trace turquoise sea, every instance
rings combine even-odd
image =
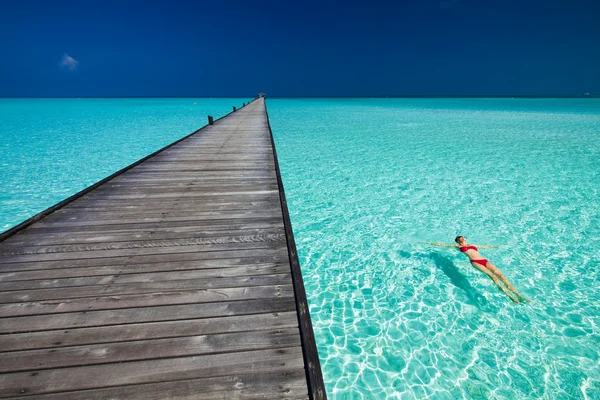
[[[275,138],[329,398],[335,399],[600,399],[600,99],[506,99],[269,99],[267,105]],[[0,100],[0,140],[0,229],[8,227],[204,124],[207,113],[224,114],[243,99],[164,99],[123,100]],[[482,251],[524,295],[534,300],[529,304],[512,305],[487,277],[475,270],[457,250],[423,244],[431,241],[451,243],[456,235],[464,234],[471,243],[501,246]]]

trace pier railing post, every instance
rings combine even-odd
[[[208,123],[209,125],[213,125],[214,124],[213,117],[209,115],[208,118]]]

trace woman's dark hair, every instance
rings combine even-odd
[[[460,241],[458,240],[465,237],[462,236],[458,236],[455,238],[455,242],[457,243]]]

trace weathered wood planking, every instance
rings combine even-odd
[[[31,396],[50,399],[167,398],[199,399],[264,398],[326,398],[317,355],[301,277],[265,104],[261,98],[113,175],[0,235],[0,398]]]

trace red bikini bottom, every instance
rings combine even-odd
[[[481,265],[485,267],[487,265],[488,261],[487,259],[479,259],[477,260],[470,260],[471,263],[475,263]]]

